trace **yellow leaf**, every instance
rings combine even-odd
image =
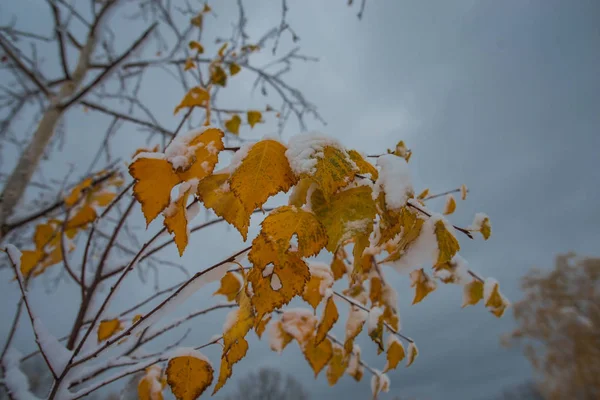
[[[177,200],[174,201],[164,212],[164,225],[170,234],[174,234],[174,240],[177,246],[180,255],[181,257],[188,243],[187,213],[186,209],[188,197],[191,192],[191,188],[189,188],[183,193],[181,193]]]
[[[207,360],[198,353],[198,355],[189,355],[177,357],[170,359],[166,370],[167,380],[172,392],[178,400],[193,400],[198,398],[212,382],[213,378],[213,369]]]
[[[363,373],[363,367],[360,360],[360,348],[356,345],[350,354],[348,366],[346,370],[346,373],[354,378],[358,383],[362,379]]]
[[[311,276],[310,280],[306,285],[303,293],[302,294],[303,299],[316,310],[325,295],[330,291],[334,281],[332,272],[327,264],[318,262],[313,262],[309,264],[309,269]]]
[[[221,129],[211,127],[200,131],[201,133],[193,137],[187,144],[188,150],[194,150],[186,155],[189,167],[183,171],[177,172],[181,181],[190,181],[195,179],[200,180],[211,174],[218,161],[219,153],[223,150],[224,146],[223,141],[224,133]]]
[[[142,211],[145,217],[147,225],[162,211],[169,205],[171,189],[181,181],[173,169],[171,163],[164,159],[148,158],[137,158],[129,167],[129,172],[136,181],[133,187],[133,193],[136,199],[141,205]]]
[[[241,49],[242,51],[251,52],[257,51],[261,49],[260,48],[258,45],[249,44],[251,45],[244,45]]]
[[[270,315],[263,318],[257,319],[259,318],[256,319],[255,324],[255,331],[260,340],[263,334],[265,330],[267,325],[271,319]]]
[[[355,150],[348,150],[348,154],[352,160],[356,164],[358,168],[358,172],[361,174],[370,174],[372,180],[377,180],[378,176],[378,172],[376,168],[371,163],[364,159],[360,153]]]
[[[244,288],[239,294],[237,301],[239,305],[239,308],[232,311],[230,313],[227,317],[226,329],[223,335],[223,354],[225,355],[235,343],[241,339],[244,339],[246,335],[254,325],[254,312],[250,300]]]
[[[468,188],[463,183],[460,188],[461,198],[462,200],[466,200],[467,195],[468,191]]]
[[[221,278],[220,283],[220,288],[212,295],[216,295],[220,294],[225,296],[228,301],[233,301],[242,288],[243,283],[243,279],[239,273],[235,272],[228,272]]]
[[[277,141],[266,139],[253,145],[239,166],[231,176],[230,183],[231,189],[245,207],[248,219],[255,209],[262,206],[269,197],[280,192],[286,192],[297,180],[290,167],[285,155],[286,147]]]
[[[132,324],[134,324],[138,322],[142,317],[142,314],[136,314],[132,319]]]
[[[288,204],[300,208],[305,204],[307,200],[307,194],[310,187],[313,183],[312,179],[306,178],[301,178],[298,182],[292,189],[291,193],[288,199]]]
[[[323,150],[323,156],[317,159],[314,173],[311,178],[320,186],[324,196],[327,200],[336,192],[347,185],[355,179],[355,175],[358,171],[354,167],[349,156],[346,152],[331,146],[326,146]]]
[[[428,188],[424,190],[418,195],[418,197],[417,198],[421,200],[426,198],[427,197],[429,193],[429,189]]]
[[[446,195],[446,200],[443,213],[445,215],[449,215],[453,213],[455,211],[456,207],[456,202],[454,198],[451,194]]]
[[[202,28],[203,18],[203,16],[200,12],[199,14],[192,18],[190,22],[191,24],[192,25],[198,27],[198,28]]]
[[[252,302],[259,316],[269,313],[287,303],[295,296],[301,294],[310,276],[308,266],[298,255],[290,254],[282,256],[275,249],[262,232],[255,239],[251,250],[248,256],[254,267],[249,272],[248,279],[252,284],[253,291]],[[273,276],[277,276],[279,285],[275,287],[273,283]],[[272,272],[268,273],[265,267],[273,265]]]
[[[447,228],[446,224],[444,220],[438,220],[435,224],[435,234],[438,244],[439,252],[437,260],[436,265],[445,263],[450,262],[456,253],[460,250],[460,246],[457,239],[455,237]]]
[[[435,290],[437,286],[435,281],[434,281],[426,274],[422,268],[413,271],[410,273],[411,283],[411,287],[415,287],[415,295],[413,301],[413,305],[418,303],[424,298],[431,292]]]
[[[251,110],[247,112],[247,120],[252,129],[257,123],[261,122],[262,118],[262,113],[259,111],[253,110]]]
[[[491,235],[491,225],[489,217],[485,214],[481,213],[477,213],[474,218],[473,222],[468,228],[469,230],[474,231],[478,231],[483,235],[484,240],[488,240]]]
[[[393,334],[389,336],[387,348],[387,354],[386,356],[387,360],[386,365],[383,372],[386,372],[390,370],[395,369],[400,361],[405,358],[405,351],[403,346],[399,339]]]
[[[327,235],[325,229],[317,219],[313,213],[296,208],[292,206],[281,206],[271,212],[262,222],[262,232],[279,252],[287,252],[290,247],[290,241],[295,234],[297,236],[298,248],[294,249],[294,253],[301,257],[310,257],[318,254],[320,250],[324,247],[327,241]]]
[[[283,329],[283,325],[281,321],[273,321],[269,326],[269,341],[271,349],[276,352],[281,353],[286,346],[295,338],[292,336]]]
[[[110,320],[105,320],[101,321],[98,328],[97,337],[99,343],[108,339],[123,329],[121,323],[118,318]]]
[[[372,188],[364,186],[360,186],[339,192],[330,197],[329,202],[326,201],[322,191],[318,190],[314,191],[311,198],[311,208],[319,220],[327,230],[328,238],[327,249],[332,252],[349,239],[361,234],[368,236],[372,230],[373,223],[376,213],[375,203],[372,199]]]
[[[240,72],[241,68],[238,64],[234,63],[230,63],[229,66],[230,75],[233,76]]]
[[[334,345],[333,350],[333,355],[329,363],[328,368],[326,372],[328,382],[330,386],[334,386],[341,377],[342,377],[348,366],[349,358],[345,356],[343,349],[340,346]]]
[[[227,75],[223,69],[220,65],[213,65],[211,69],[211,82],[215,84],[220,86],[225,87],[227,82]]]
[[[90,198],[90,202],[94,205],[101,207],[104,207],[109,205],[113,200],[116,197],[116,193],[112,192],[102,191],[103,192],[93,193]]]
[[[229,182],[229,173],[222,174],[212,175],[205,178],[199,182],[197,193],[200,200],[204,203],[205,207],[212,209],[217,215],[223,218],[237,229],[246,241],[249,223],[249,219],[243,206],[239,199],[230,189]]]
[[[161,369],[158,365],[154,365],[146,369],[146,374],[142,378],[138,384],[138,400],[163,400],[162,391],[165,385],[164,379],[161,379]]]
[[[364,324],[368,316],[368,313],[356,306],[351,306],[346,325],[345,330],[346,335],[344,345],[345,351],[348,353],[353,351],[354,345],[354,340],[362,330]]]
[[[405,144],[402,140],[397,143],[397,144],[394,150],[395,151],[392,151],[388,150],[389,153],[394,154],[399,157],[403,158],[408,162],[412,154],[411,150],[408,149]]]
[[[483,294],[484,288],[483,282],[479,281],[480,280],[473,279],[470,283],[466,284],[463,289],[463,302],[462,306],[463,308],[470,305],[474,305],[478,303],[483,298]]]
[[[210,98],[210,94],[203,87],[197,86],[190,89],[186,94],[178,106],[174,109],[174,114],[178,114],[176,113],[183,108],[196,107],[205,107],[209,104]]]
[[[181,181],[173,169],[171,163],[164,159],[150,158],[144,158],[142,157],[135,160],[129,167],[129,172],[136,182],[133,186],[133,194],[138,202],[142,205],[142,211],[146,220],[146,226],[150,224],[169,204],[171,197],[171,189]]]
[[[501,294],[499,290],[499,286],[498,282],[493,279],[487,278],[484,284],[484,293],[485,305],[495,316],[499,318],[503,315],[505,310],[510,304],[506,298]]]
[[[481,227],[480,231],[485,240],[488,240],[491,235],[491,226],[489,218],[485,218],[481,225]]]
[[[195,63],[192,59],[193,58],[187,58],[184,67],[184,71],[189,71],[187,70],[193,69],[197,67]]]
[[[75,229],[79,229],[84,227],[95,220],[97,216],[96,211],[91,206],[85,205],[79,209],[73,217],[71,217],[66,225],[65,229],[68,230]]]
[[[196,50],[198,54],[200,54],[204,53],[204,49],[202,45],[199,42],[195,41],[190,41],[188,45],[191,51],[192,50]]]
[[[340,279],[347,273],[348,269],[345,262],[346,254],[345,250],[344,250],[343,246],[340,246],[335,253],[332,262],[331,266],[331,270],[336,281]]]
[[[225,121],[225,128],[230,132],[236,135],[239,135],[239,129],[241,122],[241,118],[236,114],[234,114],[229,120]]]
[[[68,196],[64,198],[64,202],[66,206],[71,207],[79,200],[83,191],[91,186],[92,182],[92,178],[86,178],[81,182],[73,188]]]
[[[202,13],[207,13],[211,11],[212,10],[210,6],[206,3],[205,3],[203,8]]]
[[[24,250],[22,251],[20,267],[21,273],[26,279],[35,269],[44,256],[43,251],[37,249],[35,250]]]
[[[384,323],[383,316],[383,309],[379,307],[373,307],[369,313],[369,335],[372,340],[377,344],[378,348],[378,354],[384,351],[383,338]],[[377,321],[376,322],[375,326],[373,326],[373,320]]]
[[[226,42],[219,48],[218,53],[219,57],[223,58],[226,49],[228,46],[228,42]]]
[[[313,340],[309,340],[303,348],[303,352],[306,359],[313,370],[316,378],[320,372],[329,362],[333,355],[333,350],[331,342],[328,338],[326,338],[318,344],[320,345],[315,345]]]
[[[248,342],[242,338],[235,342],[232,346],[227,354],[222,356],[221,361],[220,371],[218,381],[213,391],[213,395],[221,389],[232,374],[232,366],[239,361],[246,355],[248,348]]]
[[[370,284],[369,297],[373,306],[377,306],[378,305],[383,304],[382,295],[382,283],[380,278],[376,276],[372,276],[370,280]]]
[[[315,338],[315,344],[318,345],[325,339],[327,334],[333,326],[337,321],[339,317],[338,311],[332,296],[330,296],[327,301],[322,317],[317,327],[317,330]]]
[[[410,342],[407,351],[407,363],[406,367],[410,366],[415,360],[418,355],[418,350],[414,342]]]

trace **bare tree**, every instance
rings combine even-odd
[[[579,258],[572,254],[557,256],[555,268],[548,272],[533,270],[523,280],[522,287],[525,292],[525,298],[514,306],[514,315],[519,327],[506,338],[506,344],[520,341],[524,342],[526,354],[537,372],[541,390],[547,399],[596,399],[600,397],[600,318],[600,258]]]
[[[278,370],[271,368],[262,368],[257,372],[251,373],[239,380],[236,391],[232,394],[226,397],[226,400],[242,399],[249,400],[308,400],[309,396],[302,384],[291,375],[283,376]]]

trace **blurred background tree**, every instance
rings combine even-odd
[[[258,372],[249,374],[239,380],[237,388],[235,392],[227,397],[226,400],[236,400],[240,399],[251,400],[309,400],[309,395],[300,382],[291,375],[283,376],[278,370],[271,368],[261,368]]]
[[[582,258],[570,253],[557,256],[554,269],[546,272],[534,269],[523,278],[522,285],[525,295],[524,299],[514,305],[514,314],[518,327],[504,339],[506,346],[518,342],[524,345],[524,350],[536,373],[540,389],[546,399],[600,399],[600,258]]]

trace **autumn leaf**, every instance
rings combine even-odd
[[[370,174],[371,180],[377,180],[379,175],[377,170],[374,165],[373,165],[362,157],[362,155],[358,151],[354,150],[348,150],[348,154],[353,162],[357,165],[359,174]]]
[[[281,353],[286,346],[295,338],[292,336],[283,329],[283,323],[279,320],[273,321],[269,324],[269,340],[270,348],[274,351]]]
[[[360,354],[361,354],[359,345],[354,345],[350,352],[347,352],[350,354],[348,366],[346,370],[346,373],[354,378],[358,383],[362,379],[364,367],[361,365]]]
[[[198,352],[194,352],[190,355],[181,356],[170,359],[166,370],[167,380],[172,392],[178,400],[193,400],[198,398],[212,382],[213,378],[213,369],[207,359]]]
[[[354,340],[362,330],[364,324],[368,316],[368,313],[356,306],[351,306],[347,321],[345,328],[345,333],[346,333],[344,345],[345,351],[348,353],[352,351],[354,347]]]
[[[218,52],[218,56],[221,58],[224,57],[225,51],[227,48],[229,43],[227,42],[226,42],[219,48]]]
[[[21,274],[25,277],[29,277],[30,275],[35,269],[44,256],[44,252],[40,250],[36,249],[37,250],[23,250],[21,256],[21,260],[20,266]]]
[[[260,318],[256,318],[254,327],[256,333],[260,340],[264,332],[268,323],[269,323],[271,319],[271,315]]]
[[[418,349],[416,346],[414,342],[410,342],[406,354],[407,352],[407,362],[406,367],[408,367],[413,364],[413,363],[418,355]]]
[[[203,7],[202,13],[207,13],[211,11],[212,9],[206,2]]]
[[[396,335],[391,334],[388,339],[387,346],[387,352],[386,356],[387,360],[386,365],[383,372],[386,372],[390,370],[395,369],[400,361],[405,358],[405,351],[403,346],[401,342]]]
[[[473,222],[467,229],[474,231],[478,231],[483,235],[484,240],[488,240],[491,235],[491,225],[489,217],[483,213],[477,213],[474,218]]]
[[[412,271],[410,274],[411,282],[411,287],[415,287],[415,295],[413,301],[413,305],[418,303],[423,300],[426,296],[437,288],[436,282],[431,279],[424,271],[423,268]]]
[[[73,217],[69,219],[66,225],[65,230],[79,229],[84,227],[88,224],[92,222],[97,218],[97,214],[94,208],[88,205],[84,205],[78,209]]]
[[[204,53],[204,49],[202,45],[199,42],[195,41],[190,41],[188,45],[191,51],[192,50],[196,50],[198,54],[200,54]]]
[[[192,58],[187,58],[184,67],[184,71],[189,71],[187,70],[193,69],[197,67],[195,63]]]
[[[484,283],[483,293],[483,297],[485,302],[485,306],[497,317],[501,317],[504,313],[505,309],[510,305],[509,301],[500,293],[499,288],[499,284],[495,279],[491,278],[487,278]]]
[[[317,159],[314,174],[310,177],[318,184],[322,191],[325,199],[329,199],[332,195],[355,179],[355,173],[358,172],[354,167],[349,156],[346,152],[331,146],[326,146],[323,151],[323,156]]]
[[[247,239],[247,234],[250,221],[244,208],[238,197],[230,190],[229,181],[229,173],[208,176],[199,182],[197,190],[197,194],[200,200],[204,203],[205,207],[212,209],[218,216],[223,218],[237,229],[245,240]]]
[[[186,208],[188,197],[191,193],[191,188],[189,188],[179,195],[179,196],[164,212],[164,224],[169,233],[174,234],[174,239],[180,256],[182,256],[188,243],[188,230],[187,225],[188,221]]]
[[[338,311],[332,296],[327,299],[326,305],[324,309],[322,317],[317,327],[315,339],[315,345],[319,345],[326,337],[327,333],[330,331],[333,326],[337,321],[339,317]]]
[[[338,280],[342,278],[347,272],[348,268],[345,261],[346,253],[343,247],[344,246],[340,246],[335,253],[330,267],[333,274],[334,280]]]
[[[252,129],[257,123],[261,122],[262,118],[262,113],[259,111],[253,110],[251,110],[247,112],[247,120]]]
[[[146,372],[138,384],[138,400],[163,400],[163,396],[162,391],[166,383],[161,377],[162,374],[161,369],[158,365],[152,365],[146,369]]]
[[[229,66],[229,71],[231,76],[233,76],[240,72],[241,71],[241,67],[238,64],[234,63],[230,63]]]
[[[464,285],[463,292],[463,302],[462,306],[463,308],[470,305],[474,305],[478,303],[483,298],[484,286],[482,282],[474,278],[470,283]]]
[[[438,245],[439,251],[437,260],[436,265],[445,263],[450,262],[456,253],[460,250],[460,246],[456,238],[448,229],[444,220],[438,220],[434,226],[434,230]]]
[[[318,307],[324,296],[331,296],[331,288],[334,282],[333,275],[328,265],[324,263],[316,262],[309,263],[309,270],[311,275],[310,279],[306,285],[303,293],[302,294],[303,299],[315,309]]]
[[[202,13],[200,13],[194,17],[190,20],[191,25],[195,26],[202,29],[203,17]]]
[[[368,236],[372,230],[373,223],[376,213],[375,203],[372,199],[372,192],[371,187],[361,186],[342,191],[332,195],[328,202],[327,202],[321,190],[315,190],[312,195],[311,200],[311,208],[319,220],[327,230],[328,238],[327,250],[333,252],[347,240],[361,234]]]
[[[227,273],[221,278],[220,283],[220,288],[212,295],[222,295],[226,297],[229,302],[235,300],[238,294],[243,286],[243,277],[237,272],[233,271]]]
[[[224,355],[229,352],[230,348],[241,339],[244,339],[247,334],[254,325],[255,315],[249,298],[245,289],[239,292],[237,301],[240,307],[231,311],[227,318],[227,327],[223,334],[223,353]]]
[[[99,343],[108,339],[123,329],[123,328],[119,319],[115,318],[110,320],[104,320],[100,322],[97,333],[97,338]]]
[[[316,378],[322,369],[328,364],[330,360],[333,356],[333,350],[331,341],[327,338],[326,338],[317,345],[314,344],[314,341],[310,340],[305,345],[302,350],[305,357],[309,364],[313,370]]]
[[[176,113],[183,108],[196,107],[205,107],[208,105],[210,98],[210,94],[203,87],[197,86],[190,89],[186,94],[178,106],[174,109],[174,114],[178,114]]]
[[[446,195],[446,200],[443,213],[445,215],[449,215],[453,213],[456,209],[456,202],[454,198],[455,197],[450,194]]]
[[[268,139],[260,141],[252,146],[239,166],[231,176],[230,183],[231,189],[244,206],[248,217],[257,207],[261,207],[269,197],[278,193],[288,191],[297,180],[290,167],[285,155],[286,147],[277,141]]]
[[[425,199],[429,194],[429,189],[427,188],[420,193],[417,198],[420,200]]]
[[[369,325],[368,332],[371,339],[377,344],[378,348],[378,354],[384,351],[383,336],[384,325],[383,314],[383,309],[379,307],[373,307],[370,311],[368,316],[369,320]]]
[[[333,354],[329,362],[327,371],[326,372],[328,382],[330,386],[334,386],[337,382],[343,375],[347,368],[348,368],[349,358],[345,356],[343,348],[337,345],[333,345]]]
[[[241,338],[233,344],[228,352],[222,356],[218,381],[213,391],[213,395],[221,389],[232,374],[232,369],[233,365],[242,359],[246,355],[248,348],[248,343],[245,339]]]
[[[226,73],[220,65],[213,65],[211,69],[211,82],[215,84],[220,86],[225,87],[227,83],[227,75]]]
[[[295,206],[299,208],[306,204],[307,198],[307,194],[309,189],[313,183],[312,179],[306,178],[301,178],[293,188],[288,199],[288,204]]]
[[[468,189],[465,184],[461,185],[460,190],[461,196],[461,200],[466,200],[468,191]]]
[[[184,181],[201,180],[212,173],[217,162],[219,154],[224,148],[223,140],[224,132],[218,128],[208,127],[193,132],[194,134],[189,141],[183,142],[187,147],[185,157],[185,164],[188,168],[184,167],[178,173],[180,180]],[[178,153],[177,145],[174,150],[175,155],[168,158],[173,158],[177,159],[181,157]],[[165,154],[170,155],[170,146],[166,149]]]
[[[236,114],[234,114],[229,120],[225,121],[225,128],[230,132],[236,135],[239,135],[239,130],[241,122],[241,118]]]
[[[88,188],[92,185],[92,178],[86,178],[81,182],[74,187],[69,194],[69,195],[64,198],[64,202],[66,206],[71,207],[79,200],[81,196],[83,191]]]

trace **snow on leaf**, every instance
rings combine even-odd
[[[281,206],[271,212],[262,223],[262,232],[279,252],[285,252],[289,250],[291,237],[296,235],[298,240],[298,249],[294,252],[301,257],[309,257],[318,254],[320,250],[324,247],[327,241],[327,235],[325,229],[313,213],[301,210],[291,206]]]
[[[251,214],[257,207],[261,207],[269,197],[280,192],[286,192],[296,183],[297,179],[293,173],[285,156],[286,147],[277,141],[266,139],[253,145],[239,166],[233,173],[230,180],[231,189],[244,206],[249,220]]]
[[[339,192],[331,196],[328,202],[325,198],[322,191],[318,190],[313,191],[311,198],[311,208],[319,220],[327,230],[328,238],[327,249],[332,253],[347,240],[361,234],[368,236],[371,232],[376,212],[375,204],[371,196],[372,191],[370,187],[361,186]]]
[[[415,287],[415,295],[413,301],[413,305],[418,303],[424,299],[430,292],[434,291],[437,287],[436,282],[429,277],[422,268],[413,271],[410,273],[411,283],[411,287]]]
[[[406,367],[409,367],[415,360],[418,355],[418,349],[414,342],[410,342],[406,354],[407,352],[407,362]]]
[[[143,153],[138,155],[129,168],[129,172],[135,180],[133,188],[133,193],[136,199],[141,205],[142,211],[148,225],[167,207],[170,201],[170,195],[172,188],[180,182],[180,179],[174,170],[172,164],[168,162],[165,158],[146,158],[145,155],[155,153]]]
[[[36,317],[33,320],[33,326],[37,341],[47,360],[50,364],[53,372],[57,375],[61,375],[71,359],[73,353],[62,344],[48,331],[46,327],[40,319]]]
[[[247,121],[249,125],[250,125],[252,129],[257,123],[261,122],[262,118],[262,114],[260,111],[252,110],[251,110],[247,112]]]
[[[369,315],[366,311],[363,310],[358,307],[351,305],[350,311],[348,317],[346,324],[345,331],[345,338],[344,347],[346,352],[348,353],[352,351],[354,344],[354,340],[362,330],[363,327]]]
[[[170,359],[166,370],[167,380],[172,392],[178,400],[193,400],[199,397],[213,381],[213,368],[205,357],[199,357],[192,355],[174,357]]]
[[[317,330],[315,338],[315,344],[318,345],[325,339],[327,334],[331,329],[338,319],[339,315],[333,296],[330,296],[327,300],[323,313],[322,317],[317,326]]]
[[[344,353],[343,348],[337,345],[333,345],[333,354],[328,366],[326,373],[327,379],[330,386],[334,386],[340,378],[341,378],[348,367],[349,359]]]
[[[237,272],[233,271],[229,272],[223,276],[220,281],[220,288],[212,295],[222,295],[226,297],[228,301],[234,301],[243,286],[243,277]]]
[[[387,352],[386,356],[387,360],[384,372],[395,369],[400,361],[405,358],[405,351],[403,346],[401,342],[396,335],[391,334],[388,338],[387,345]]]
[[[445,220],[441,219],[435,222],[435,235],[437,240],[439,251],[436,263],[437,265],[450,262],[455,255],[460,249],[458,241],[453,233],[453,229],[449,227]]]
[[[498,318],[502,316],[505,310],[510,304],[510,303],[502,294],[499,289],[499,284],[495,279],[491,278],[487,278],[484,283],[483,297],[486,307]]]
[[[179,110],[183,108],[196,107],[206,107],[210,100],[210,96],[209,92],[200,86],[197,86],[190,89],[186,94],[178,106],[174,109],[174,114],[177,114]]]
[[[477,213],[474,218],[473,222],[467,229],[474,231],[478,231],[483,235],[484,240],[488,240],[491,235],[491,224],[489,218],[486,214],[482,213]]]
[[[94,208],[88,205],[84,205],[77,210],[77,211],[69,220],[66,225],[65,230],[79,229],[84,227],[95,220],[97,216],[97,214]]]
[[[357,382],[361,380],[364,372],[363,371],[364,369],[361,363],[360,357],[361,351],[359,345],[353,345],[350,355],[348,366],[346,370],[346,373],[354,378]]]
[[[385,204],[388,210],[398,211],[405,206],[408,200],[414,197],[414,191],[407,162],[401,158],[390,154],[379,156],[376,164],[380,167],[379,176],[374,186],[373,198],[377,199],[380,193],[384,193],[385,197]]]
[[[290,140],[288,149],[286,155],[290,163],[291,168],[300,178],[308,177],[318,184],[327,200],[334,193],[354,180],[358,169],[344,148],[335,140],[317,133],[305,133],[307,134],[297,135]]]
[[[307,200],[307,194],[309,189],[313,183],[312,179],[306,178],[301,178],[298,182],[293,188],[289,197],[288,204],[295,207],[299,208],[306,204]]]
[[[186,208],[188,198],[192,188],[188,188],[185,192],[180,195],[164,212],[164,224],[169,233],[174,234],[174,239],[180,256],[182,256],[188,243],[188,220]]]
[[[384,373],[380,373],[379,371],[375,371],[378,373],[373,374],[371,381],[371,387],[373,399],[377,399],[377,395],[381,392],[389,392],[390,382],[388,376]]]
[[[237,229],[246,241],[249,224],[249,219],[241,202],[237,196],[230,190],[228,180],[230,174],[218,174],[209,176],[200,181],[197,188],[197,195],[207,208],[211,209],[219,216],[223,218]]]
[[[144,376],[140,380],[137,388],[139,400],[163,400],[162,390],[166,384],[165,380],[161,377],[162,373],[161,369],[158,365],[154,365],[147,368]]]
[[[451,194],[447,194],[443,214],[445,215],[449,215],[453,213],[456,209],[456,202],[453,195]]]
[[[316,309],[324,297],[331,297],[331,288],[334,282],[333,275],[328,264],[317,262],[309,262],[310,279],[306,285],[302,297],[308,303],[316,310]]]
[[[269,342],[270,348],[274,351],[281,353],[286,346],[295,338],[292,336],[283,329],[283,323],[279,320],[273,320],[268,326]]]
[[[383,309],[379,307],[373,307],[370,311],[368,317],[368,333],[371,339],[377,344],[378,348],[378,355],[385,350],[383,342],[383,332],[384,328]]]
[[[123,328],[119,319],[115,317],[115,319],[101,321],[98,328],[97,335],[98,343],[107,340],[118,332],[122,330]]]
[[[226,129],[230,132],[236,135],[239,135],[239,130],[241,123],[241,119],[238,114],[234,114],[233,116],[224,123]]]
[[[326,338],[317,345],[314,344],[314,341],[310,340],[303,346],[302,350],[305,357],[315,374],[315,379],[322,369],[328,364],[330,360],[333,356],[333,350],[331,341],[327,338]]]
[[[370,174],[371,179],[377,180],[379,174],[376,168],[371,163],[364,159],[362,155],[358,151],[354,150],[348,150],[348,154],[353,162],[355,163],[358,168],[358,172],[361,174]]]
[[[483,299],[484,287],[484,283],[478,280],[474,279],[469,283],[464,285],[463,292],[463,302],[462,306],[463,308],[470,305],[476,305],[479,301]]]
[[[212,127],[205,127],[205,128],[189,132],[187,135],[174,139],[171,143],[165,150],[165,154],[167,158],[179,172],[178,174],[181,181],[191,181],[195,179],[200,180],[212,173],[214,168],[218,161],[219,152],[224,148],[223,140],[224,134],[222,130]]]

